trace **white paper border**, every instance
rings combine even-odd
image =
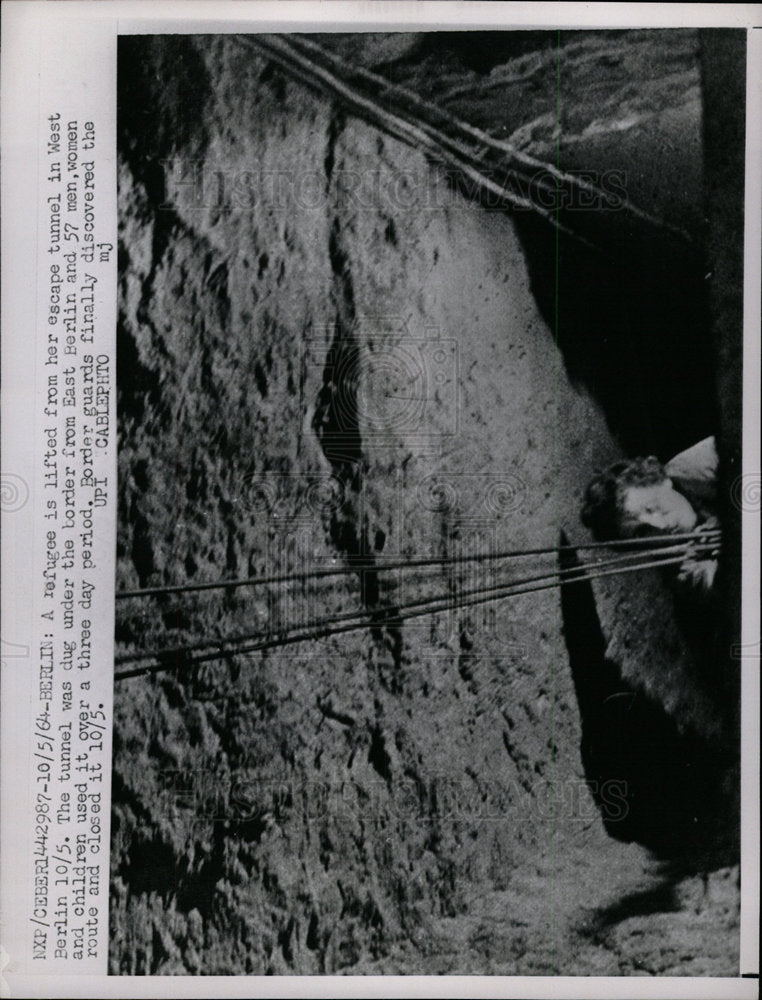
[[[30,131],[36,136],[37,98],[34,84],[39,57],[38,28],[41,20],[60,22],[63,37],[82,18],[110,23],[115,33],[231,33],[284,30],[382,30],[518,28],[762,27],[762,12],[757,4],[547,4],[460,2],[456,0],[281,2],[274,0],[208,2],[204,0],[130,0],[51,2],[18,0],[3,7],[2,85],[3,189],[3,239],[18,249],[3,256],[3,319],[31,312],[25,296],[25,250],[34,253],[34,238],[26,207],[36,203],[36,179],[33,173],[14,170],[14,162],[37,157],[28,147]],[[754,979],[581,977],[279,977],[24,977],[5,973],[11,996],[85,996],[294,996],[511,996],[598,997],[750,997],[759,995]],[[758,972],[759,869],[759,514],[750,510],[744,514],[742,644],[751,653],[743,656],[742,833],[741,971]],[[762,30],[748,35],[744,360],[744,473],[757,473],[759,468],[760,256],[762,209]],[[27,455],[23,436],[5,432],[10,421],[14,427],[34,426],[34,407],[18,377],[19,365],[3,343],[3,467],[10,469],[25,468]],[[28,617],[29,595],[20,589],[3,595],[3,633],[12,642]],[[32,503],[1,540],[4,566],[20,563],[24,538],[32,534]],[[11,771],[19,733],[6,712],[1,736],[4,773]],[[8,805],[7,781],[3,783],[3,802]],[[2,866],[9,870],[7,853]]]

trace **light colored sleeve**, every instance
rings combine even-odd
[[[675,487],[697,506],[705,510],[716,508],[718,459],[714,436],[710,436],[675,456],[666,463],[665,470]]]

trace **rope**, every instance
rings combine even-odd
[[[607,194],[595,185],[518,149],[514,144],[497,138],[454,116],[435,103],[424,99],[408,89],[362,67],[355,66],[311,39],[301,35],[290,36],[288,41],[276,34],[246,39],[244,43],[266,51],[272,56],[275,49],[279,65],[304,82],[304,73],[313,77],[312,82],[353,106],[364,107],[388,131],[405,141],[407,137],[384,125],[384,121],[402,123],[406,121],[367,100],[298,49],[305,50],[345,74],[362,80],[430,115],[436,115],[462,137],[467,136],[482,146],[508,157],[509,161],[500,165],[507,171],[512,171],[535,187],[544,187],[556,196],[558,184],[594,195],[601,205],[606,205]],[[465,157],[472,167],[480,167],[484,157],[422,119],[414,117],[414,128],[421,131],[443,151],[448,150],[458,158]],[[624,198],[617,206],[639,220],[679,236],[690,244],[691,238],[687,231],[645,211]],[[517,201],[506,200],[518,207],[531,208],[560,230],[588,245],[588,241],[559,223],[554,214],[546,211],[535,202],[512,195]],[[485,187],[494,193],[504,191],[478,172]],[[532,170],[533,174],[528,175],[511,165],[510,161]],[[544,180],[538,183],[537,171]]]
[[[695,532],[677,533],[669,536],[601,542],[590,542],[571,545],[508,550],[497,553],[483,553],[454,557],[435,557],[384,562],[372,561],[370,557],[350,557],[347,564],[335,567],[299,573],[280,574],[214,581],[192,584],[163,585],[139,589],[116,591],[115,599],[141,598],[170,594],[187,593],[248,586],[253,587],[265,585],[296,583],[354,574],[366,568],[375,572],[467,564],[476,561],[496,561],[542,555],[555,555],[562,551],[594,550],[602,548],[623,549],[642,548],[647,551],[657,550],[681,541],[708,541],[719,540],[719,530],[708,532]]]
[[[158,663],[150,666],[117,672],[114,680],[121,680],[144,674],[150,674],[182,666],[191,666],[225,658],[232,655],[241,655],[364,629],[369,627],[378,628],[397,625],[408,619],[540,591],[602,577],[652,568],[681,564],[683,555],[645,563],[562,580],[557,580],[514,591],[510,587],[498,588],[485,588],[490,592],[485,594],[483,589],[464,593],[457,602],[449,601],[437,605],[432,600],[429,606],[416,608],[417,601],[384,616],[377,613],[377,617],[334,626],[325,621],[320,628],[312,628],[289,635],[265,638],[249,645],[244,645],[187,659],[181,664]],[[204,648],[211,644],[205,643]]]
[[[467,590],[453,597],[449,595],[424,598],[396,608],[365,612],[351,611],[327,618],[320,623],[285,635],[269,636],[253,633],[215,641],[207,641],[143,653],[127,654],[116,659],[117,665],[186,654],[214,646],[232,645],[234,647],[187,659],[182,666],[188,666],[235,655],[278,647],[371,627],[377,628],[399,624],[408,619],[443,611],[536,592],[574,583],[624,573],[681,564],[686,556],[685,546],[675,546],[671,548],[680,552],[670,557],[665,550],[658,559],[633,564],[627,561],[635,556],[641,560],[641,553],[574,567],[551,574],[543,574],[490,587]],[[124,679],[141,674],[172,669],[172,664],[158,663],[152,666],[115,673],[116,679]],[[699,547],[708,554],[714,552],[714,544]],[[613,565],[617,568],[588,573],[591,567],[596,569]],[[251,639],[259,640],[250,645],[239,645]]]
[[[427,113],[436,115],[462,135],[468,135],[481,145],[506,155],[523,166],[542,171],[560,183],[600,196],[606,193],[585,179],[562,171],[557,167],[519,149],[515,144],[496,138],[489,133],[458,118],[437,104],[421,97],[408,89],[362,67],[355,66],[307,37],[299,35],[290,36],[289,44],[303,47],[331,62],[337,67],[404,99]],[[657,225],[664,225],[661,220],[642,211],[629,201],[622,204],[640,218]],[[428,130],[440,140],[452,141],[445,134],[424,121],[419,121],[420,127]]]
[[[440,163],[454,167],[480,187],[494,195],[502,202],[515,208],[533,211],[556,229],[592,249],[593,244],[558,221],[554,213],[543,208],[536,202],[497,184],[486,176],[462,155],[447,149],[448,144],[452,149],[453,141],[417,119],[415,124],[385,110],[342,83],[329,72],[296,51],[281,38],[272,35],[246,39],[247,44],[259,49],[298,80],[340,99],[354,112],[414,148],[423,150]]]

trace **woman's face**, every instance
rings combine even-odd
[[[663,482],[644,486],[630,486],[625,488],[622,500],[621,533],[623,537],[631,537],[647,528],[654,532],[673,533],[691,531],[697,523],[697,515],[688,500],[674,488],[671,480],[667,477]]]

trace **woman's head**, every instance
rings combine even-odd
[[[616,463],[595,477],[587,488],[582,514],[582,521],[599,540],[625,539],[647,534],[689,531],[695,527],[697,516],[689,501],[676,490],[659,460],[652,456]]]

